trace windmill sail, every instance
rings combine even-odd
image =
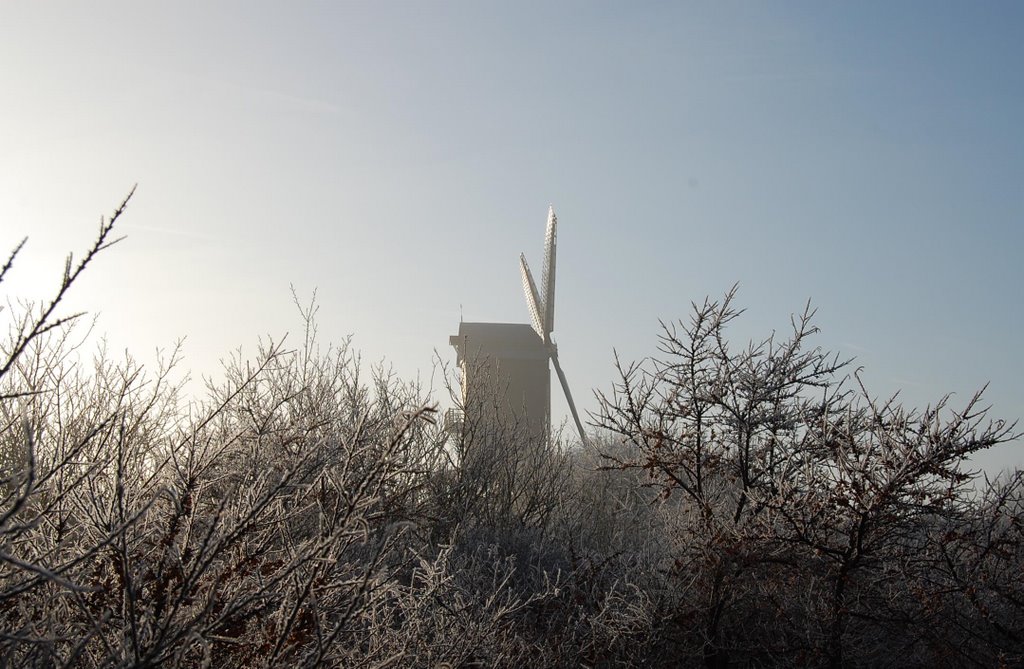
[[[543,337],[546,343],[550,340],[549,334],[554,330],[555,276],[557,237],[557,220],[552,205],[549,209],[545,240],[544,261],[542,275],[543,305],[543,322],[545,335]]]
[[[532,326],[547,348],[549,358],[554,366],[582,443],[587,444],[585,432],[570,391],[568,383],[558,359],[557,348],[551,337],[554,328],[555,276],[557,241],[557,220],[552,206],[549,210],[546,233],[542,277],[542,293],[538,292],[524,254],[520,254],[520,266],[524,291],[531,316]]]
[[[529,309],[533,328],[542,339],[545,339],[545,335],[540,300],[535,284],[524,254],[520,254],[520,266],[524,291]]]
[[[588,443],[583,426],[574,403],[566,377],[559,363],[556,349],[552,346],[550,349],[550,357],[562,387],[569,408],[582,442],[586,446]]]

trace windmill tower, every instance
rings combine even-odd
[[[463,399],[474,393],[487,393],[496,398],[499,405],[498,417],[507,424],[525,422],[532,434],[546,438],[550,433],[550,381],[549,360],[553,364],[581,439],[587,441],[566,378],[558,360],[557,347],[551,336],[554,326],[555,271],[557,232],[557,219],[551,207],[548,215],[542,276],[542,294],[538,292],[524,255],[520,254],[520,268],[532,325],[497,323],[460,323],[459,334],[450,337],[450,343],[457,349],[457,362],[462,372]]]

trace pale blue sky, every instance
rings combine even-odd
[[[613,381],[612,347],[629,359],[654,352],[657,320],[686,316],[689,303],[741,282],[740,303],[749,308],[736,333],[741,339],[783,329],[808,297],[819,307],[820,344],[857,356],[872,390],[884,395],[903,387],[907,402],[922,405],[949,390],[963,401],[987,380],[997,416],[1024,416],[1020,253],[1024,247],[1024,6],[1020,3],[723,3],[467,2],[451,3],[5,3],[0,11],[0,243],[7,249],[26,233],[31,240],[10,291],[41,297],[57,280],[63,252],[87,245],[100,213],[108,213],[135,181],[140,187],[121,229],[129,238],[99,264],[73,297],[72,306],[102,312],[99,328],[143,357],[185,335],[188,366],[203,373],[239,344],[251,352],[257,335],[297,329],[288,284],[305,294],[319,287],[322,337],[336,341],[350,333],[368,361],[386,358],[401,376],[429,379],[433,349],[452,359],[446,340],[465,319],[528,322],[516,264],[520,250],[539,268],[547,205],[554,202],[560,223],[556,333],[564,366],[581,408],[595,407],[587,390]],[[1016,444],[983,461],[987,467],[1024,463],[1024,446]]]

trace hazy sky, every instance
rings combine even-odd
[[[0,8],[0,245],[8,249],[26,233],[31,239],[14,278],[0,293],[42,297],[56,285],[64,252],[85,248],[97,226],[136,181],[140,186],[120,229],[129,238],[102,260],[73,295],[70,306],[102,313],[98,328],[142,358],[186,335],[187,365],[205,374],[238,345],[252,353],[258,335],[298,330],[288,284],[305,296],[319,288],[321,337],[335,342],[350,334],[368,362],[387,359],[401,376],[430,379],[433,351],[453,360],[448,338],[464,320],[529,322],[516,264],[522,250],[538,273],[547,206],[554,202],[560,223],[556,332],[560,356],[581,409],[595,408],[589,388],[610,389],[614,346],[627,360],[655,352],[658,319],[686,317],[691,301],[719,295],[737,281],[747,314],[735,329],[739,340],[784,329],[809,297],[819,307],[820,345],[855,356],[873,393],[887,395],[902,387],[907,403],[922,405],[952,391],[960,404],[986,382],[996,416],[1024,417],[1020,255],[1024,248],[1024,4],[1017,2],[741,3],[456,2],[275,3],[7,2]],[[1024,465],[1024,444],[1015,444],[982,461],[985,466]]]

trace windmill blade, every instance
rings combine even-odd
[[[578,431],[581,441],[584,446],[588,446],[588,442],[574,402],[566,378],[558,360],[557,351],[553,343],[549,349],[550,357],[559,379],[572,416]]]
[[[520,266],[524,292],[529,309],[533,328],[541,338],[542,340],[546,340],[537,290],[531,273],[524,254],[520,254]]]
[[[547,335],[554,330],[555,273],[557,237],[557,220],[552,205],[549,210],[545,241],[544,262],[542,271],[543,317],[542,321]],[[549,337],[544,337],[545,341],[549,341]]]

